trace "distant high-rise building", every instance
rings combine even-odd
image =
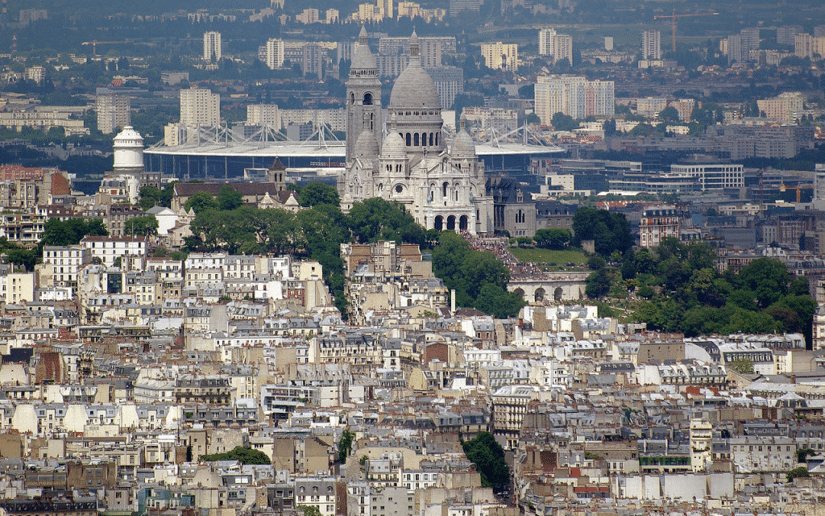
[[[735,62],[741,63],[747,60],[747,52],[743,44],[741,35],[738,34],[732,35],[727,38],[727,49],[728,63],[729,65]]]
[[[450,0],[449,7],[450,16],[453,17],[459,16],[462,12],[466,11],[475,13],[479,13],[483,0]]]
[[[556,30],[552,28],[545,28],[539,30],[539,34],[538,51],[539,55],[544,55],[553,56],[553,41],[556,35]]]
[[[47,10],[41,9],[21,9],[19,12],[19,23],[24,26],[36,21],[48,19],[48,14]]]
[[[247,110],[246,125],[261,126],[268,126],[280,129],[280,121],[279,108],[277,104],[257,104],[253,105],[247,105]]]
[[[796,124],[804,111],[804,96],[798,92],[785,92],[774,98],[762,100],[757,100],[758,110],[765,113],[766,117],[788,124]]]
[[[572,36],[557,33],[555,29],[551,28],[539,29],[539,55],[548,56],[554,63],[566,59],[572,64]]]
[[[378,0],[378,6],[384,16],[384,17],[392,19],[394,17],[393,0]]]
[[[566,59],[572,66],[573,62],[573,43],[572,36],[563,34],[557,34],[553,39],[553,51],[552,53],[554,62],[558,62]]]
[[[319,22],[319,10],[315,8],[306,8],[299,14],[295,18],[297,22],[304,24],[311,24]]]
[[[323,79],[324,62],[324,51],[322,47],[317,44],[307,44],[302,47],[302,67],[303,75],[314,74],[317,78],[321,80]]]
[[[501,42],[495,43],[486,43],[481,45],[481,52],[487,67],[493,69],[502,69],[510,71],[518,71],[518,44],[505,44]]]
[[[779,26],[776,31],[776,36],[777,44],[782,45],[794,45],[796,35],[804,32],[803,26],[798,25]]]
[[[549,124],[553,115],[560,112],[576,119],[582,119],[591,116],[613,116],[615,111],[614,81],[588,81],[585,77],[568,75],[562,76],[553,76],[538,76],[534,90],[535,112],[543,124]]]
[[[456,96],[464,92],[463,85],[464,85],[463,72],[462,68],[451,66],[440,66],[442,67],[429,68],[425,69],[432,79],[438,92],[441,105],[443,109],[451,109],[454,103]]]
[[[97,123],[98,130],[105,134],[110,134],[114,132],[119,128],[124,128],[131,125],[130,116],[130,101],[129,97],[123,95],[109,94],[104,95],[98,95],[96,101]]]
[[[271,69],[282,68],[285,58],[284,57],[285,52],[283,39],[273,38],[267,41],[266,48],[266,65]]]
[[[209,89],[189,88],[180,91],[180,125],[187,127],[215,127],[219,125],[220,119],[220,94],[213,94]]]
[[[604,49],[608,51],[612,51],[614,48],[614,38],[609,36],[608,37],[604,37]]]
[[[642,32],[642,59],[647,60],[659,60],[662,58],[661,45],[661,32],[657,30],[647,30]]]
[[[750,50],[755,50],[759,49],[760,43],[760,29],[757,27],[743,28],[740,32],[742,40],[743,51],[747,53],[745,57],[746,61],[748,59]]]
[[[42,84],[45,79],[46,73],[45,67],[41,66],[33,66],[25,69],[25,75],[27,80],[34,82],[38,84]]]
[[[825,56],[825,36],[812,36],[806,33],[801,33],[796,35],[795,40],[795,50],[794,54],[798,57],[803,58],[813,58],[817,55],[821,56]]]
[[[419,37],[421,63],[423,67],[428,68],[441,66],[441,61],[443,53],[451,53],[456,51],[456,38],[451,36],[449,37]],[[391,37],[383,37],[379,39],[379,55],[392,55],[403,54],[409,57],[409,38]]]
[[[203,36],[203,58],[205,61],[216,62],[220,60],[222,56],[221,47],[221,33],[212,31],[208,32],[205,32]]]
[[[379,54],[375,56],[377,66],[377,70],[380,77],[387,77],[394,78],[398,76],[405,70],[409,60],[408,54],[397,54],[385,55]]]

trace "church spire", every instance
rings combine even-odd
[[[409,45],[410,47],[410,62],[417,61],[420,63],[420,46],[419,39],[414,29],[410,39]]]

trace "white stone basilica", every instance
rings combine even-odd
[[[410,39],[410,63],[396,80],[390,98],[385,137],[383,131],[380,82],[375,59],[369,50],[366,30],[362,27],[358,47],[353,56],[347,87],[347,149],[345,173],[337,180],[342,209],[347,212],[352,204],[375,196],[401,203],[417,222],[428,229],[446,230],[465,230],[473,234],[492,232],[493,201],[485,193],[484,164],[478,160],[472,139],[465,129],[463,121],[449,151],[443,139],[441,109],[438,92],[431,78],[421,66],[419,40],[414,32]]]

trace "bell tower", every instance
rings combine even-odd
[[[355,145],[361,133],[365,130],[372,132],[377,142],[383,141],[382,132],[381,83],[378,73],[376,61],[369,48],[367,31],[363,25],[359,37],[358,47],[353,54],[349,77],[345,85],[347,90],[346,107],[347,124],[346,147],[346,160],[348,164],[352,159]]]

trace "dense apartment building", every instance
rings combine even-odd
[[[270,38],[265,45],[265,64],[271,69],[277,69],[282,67],[285,59],[285,53],[284,40],[277,38]]]
[[[518,70],[518,44],[507,44],[500,42],[495,43],[483,43],[481,46],[481,53],[487,67],[493,69],[499,69],[514,72]]]
[[[180,124],[186,127],[216,127],[220,121],[220,95],[212,93],[209,89],[192,88],[188,89],[184,89],[180,91]]]
[[[97,126],[98,130],[105,134],[110,134],[131,124],[130,98],[126,95],[108,94],[103,95],[98,95],[96,100]]]
[[[679,238],[679,214],[675,205],[652,205],[644,208],[642,212],[642,216],[639,223],[639,230],[640,236],[639,245],[644,248],[651,248],[656,247],[663,242],[665,238]]]
[[[642,59],[649,60],[659,60],[662,58],[661,43],[661,32],[658,30],[645,30],[642,34]]]
[[[784,124],[796,124],[804,113],[804,96],[798,92],[785,92],[772,99],[757,100],[757,104],[760,112],[764,112],[766,117],[776,120]]]
[[[534,90],[535,110],[542,123],[548,125],[554,114],[559,112],[578,120],[591,116],[604,117],[614,116],[614,82],[598,80],[588,81],[585,77],[565,75],[553,75],[551,76],[540,76]]]
[[[210,62],[216,62],[220,60],[222,56],[221,45],[221,32],[209,31],[204,33],[203,38],[203,60]]]

